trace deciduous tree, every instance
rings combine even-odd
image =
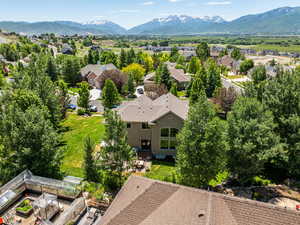
[[[137,84],[141,81],[144,76],[146,71],[140,64],[134,63],[122,69],[122,72],[126,73],[128,76],[132,76],[136,83]]]
[[[226,135],[226,124],[216,117],[215,116],[215,112],[212,105],[207,100],[203,94],[199,99],[198,102],[191,106],[189,112],[187,120],[186,120],[183,128],[178,136],[178,147],[177,152],[176,167],[178,174],[178,181],[182,184],[195,187],[207,187],[210,180],[214,179],[218,173],[224,170],[226,165],[226,152],[227,148]]]
[[[82,82],[81,81],[79,90],[79,94],[78,103],[77,101],[78,106],[82,108],[87,112],[89,112],[89,103],[90,99],[89,84],[86,82]]]
[[[263,106],[260,102],[255,99],[240,97],[235,103],[232,110],[228,116],[228,137],[230,149],[228,153],[229,163],[229,168],[233,175],[236,175],[241,183],[245,183],[255,176],[262,175],[265,163],[272,160],[286,160],[285,155],[286,154],[280,143],[280,139],[274,131],[276,126],[273,120],[274,119],[272,113]]]
[[[188,73],[195,74],[197,73],[200,67],[200,63],[201,64],[199,59],[196,57],[192,57],[188,66]]]
[[[102,93],[103,105],[107,108],[112,108],[113,106],[118,104],[120,100],[119,94],[117,89],[113,81],[109,79],[108,78],[105,82],[105,84]]]
[[[196,53],[198,57],[201,61],[201,62],[205,62],[210,56],[210,49],[207,43],[206,42],[202,42],[197,46],[196,51]]]

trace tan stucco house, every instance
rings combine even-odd
[[[167,156],[176,156],[176,135],[183,126],[188,113],[188,101],[179,99],[170,93],[160,97],[156,100],[152,100],[148,97],[144,95],[133,101],[123,103],[117,110],[123,121],[127,122],[128,138],[128,143],[133,147],[140,151],[149,153],[157,158],[164,158]]]

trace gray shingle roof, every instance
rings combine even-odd
[[[84,67],[80,70],[82,77],[86,77],[88,74],[92,72],[93,73],[98,77],[99,76],[105,71],[108,70],[113,70],[117,69],[115,65],[111,64],[103,65],[94,64],[90,64]]]
[[[113,202],[98,225],[300,225],[300,213],[295,211],[272,205],[255,201],[239,198],[224,195],[193,188],[152,180],[143,177],[131,176],[118,194]]]
[[[176,115],[184,120],[187,118],[188,110],[188,101],[182,100],[179,99],[172,94],[168,93],[169,94],[164,95],[153,101],[145,95],[140,96],[140,97],[133,101],[123,103],[117,110],[123,121],[132,122],[155,122],[156,120],[170,112]]]
[[[170,73],[170,76],[175,80],[180,83],[185,82],[189,82],[191,80],[190,76],[186,75],[184,71],[184,70],[175,68],[176,64],[168,63],[168,69]],[[144,82],[154,81],[155,76],[155,72],[149,74],[144,77]]]

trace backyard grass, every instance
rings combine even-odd
[[[66,130],[63,136],[63,140],[65,141],[66,147],[63,161],[61,170],[68,175],[80,177],[84,177],[83,168],[83,160],[84,152],[83,148],[84,144],[84,139],[89,135],[94,140],[96,144],[100,143],[101,139],[105,136],[104,135],[105,130],[103,122],[103,117],[97,116],[89,117],[85,117],[79,116],[75,114],[69,114],[66,120],[62,124]]]
[[[244,78],[246,76],[242,75],[227,75],[229,76],[224,76],[225,78],[233,80],[236,79]]]
[[[187,94],[185,90],[181,91],[178,91],[177,93],[179,98],[180,97],[183,98],[181,97],[186,97],[186,93]]]
[[[152,162],[152,166],[150,171],[145,174],[145,177],[151,178],[152,179],[164,181],[169,180],[171,180],[173,175],[175,172],[175,164],[171,162],[159,161],[155,160]]]

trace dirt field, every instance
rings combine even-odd
[[[268,55],[266,56],[247,56],[248,59],[252,59],[254,61],[255,65],[261,64],[265,64],[274,59],[275,59],[276,62],[282,65],[293,63],[293,59],[288,57],[278,56],[274,56]]]

